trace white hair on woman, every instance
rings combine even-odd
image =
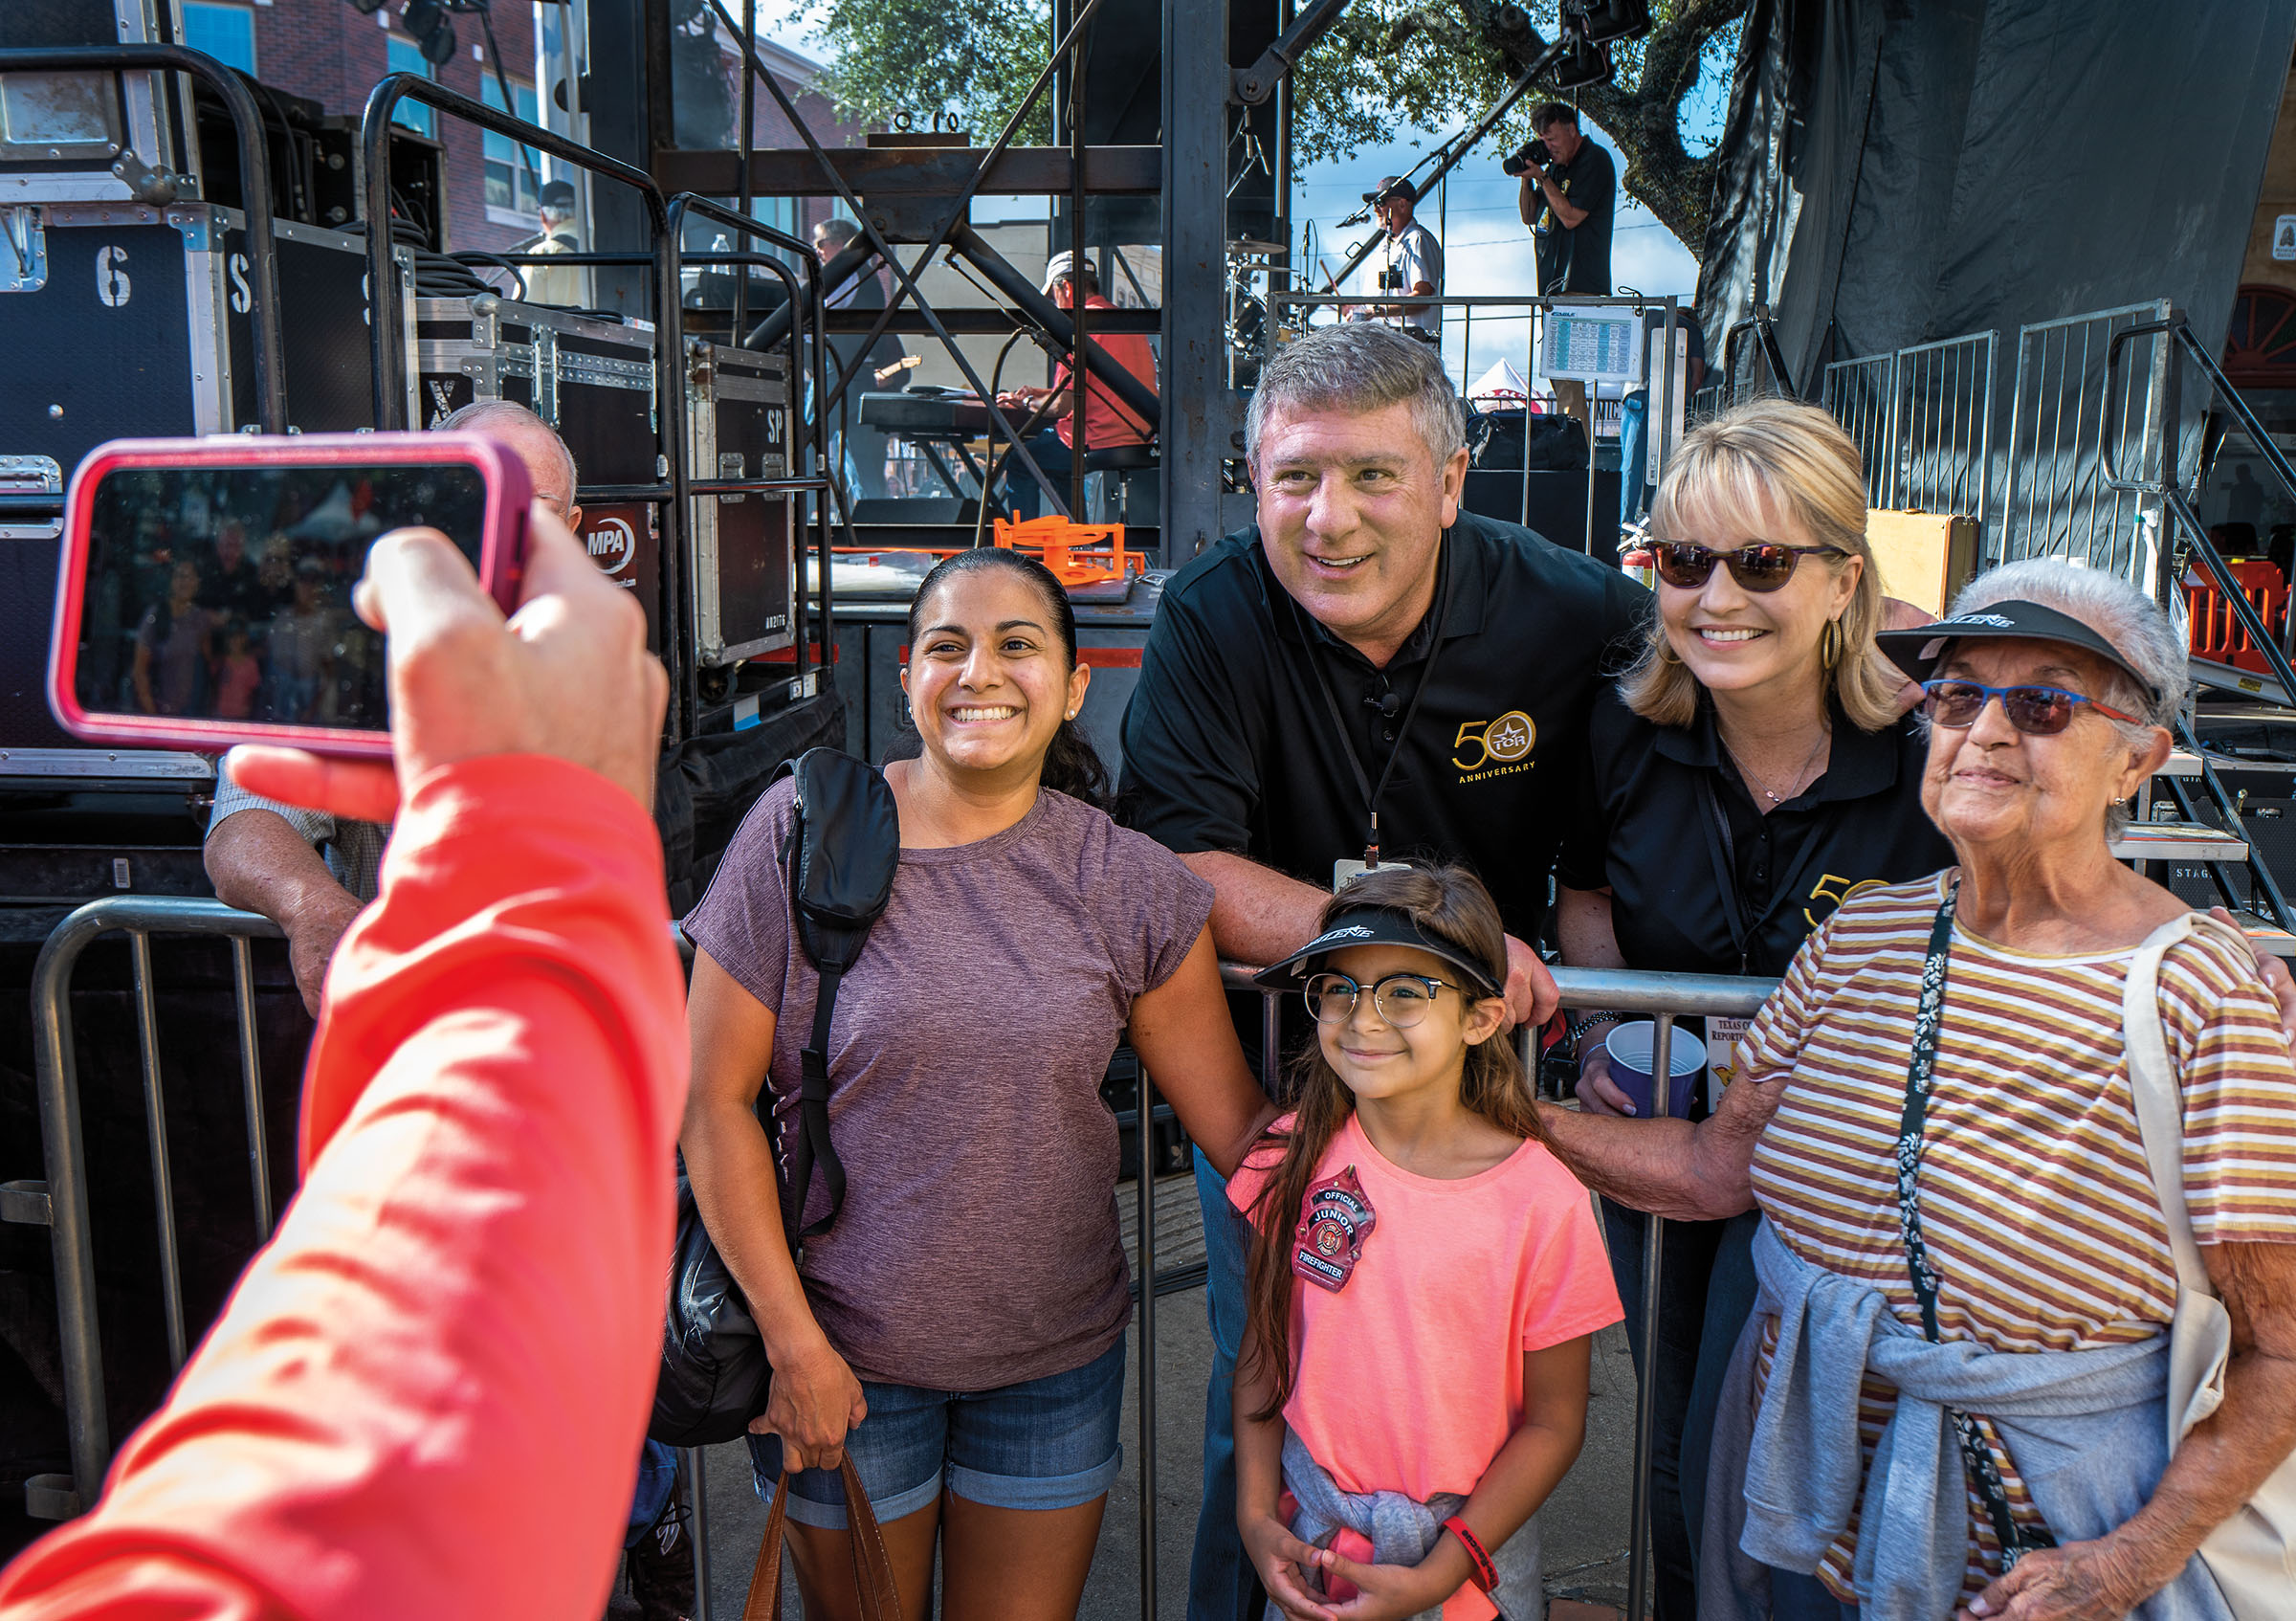
[[[1976,612],[2003,602],[2027,601],[2055,610],[2095,631],[2110,643],[2143,682],[2118,667],[2107,666],[2106,691],[2091,696],[2141,718],[2142,724],[2110,722],[2123,743],[2137,752],[2151,747],[2150,727],[2173,727],[2189,692],[2189,651],[2160,606],[2120,577],[2054,558],[2034,558],[2006,565],[1976,577],[1955,598],[1949,618]],[[2117,836],[2130,819],[2127,806],[2115,803],[2107,811],[2107,837]]]

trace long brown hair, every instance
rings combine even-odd
[[[1259,1237],[1248,1261],[1248,1370],[1257,1370],[1256,1358],[1266,1357],[1275,1392],[1266,1410],[1251,1416],[1263,1423],[1280,1411],[1295,1385],[1291,1341],[1293,1231],[1301,1205],[1329,1144],[1355,1111],[1354,1096],[1324,1056],[1318,1040],[1311,1040],[1292,1061],[1290,1078],[1298,1103],[1289,1131],[1269,1130],[1254,1147],[1281,1146],[1281,1158],[1247,1213]],[[1425,935],[1449,943],[1482,965],[1492,985],[1504,986],[1507,972],[1506,936],[1497,908],[1480,880],[1464,866],[1384,865],[1358,877],[1325,905],[1318,929],[1329,928],[1342,912],[1371,906],[1406,914]],[[1460,1091],[1462,1104],[1511,1135],[1543,1142],[1532,1093],[1511,1038],[1496,1034],[1467,1049]]]

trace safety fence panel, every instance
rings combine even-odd
[[[1897,356],[1892,352],[1832,363],[1826,366],[1821,402],[1856,445],[1866,478],[1868,507],[1885,508],[1895,456]]]
[[[34,966],[32,999],[45,1179],[0,1185],[0,1218],[51,1228],[71,1474],[37,1476],[27,1484],[27,1511],[39,1518],[67,1519],[94,1502],[112,1454],[98,1317],[78,1074],[70,1004],[74,971],[85,949],[103,935],[123,931],[128,937],[149,1165],[159,1233],[159,1278],[170,1366],[179,1370],[205,1326],[188,1321],[177,1227],[176,1177],[171,1168],[151,941],[155,935],[220,938],[229,941],[254,1232],[267,1239],[279,1203],[269,1179],[252,941],[280,937],[270,921],[208,899],[123,896],[93,901],[71,914],[51,934]],[[1155,1315],[1158,1295],[1194,1282],[1195,1271],[1168,1278],[1156,1266],[1157,1102],[1150,1079],[1143,1074],[1137,1097],[1137,1238],[1136,1281],[1140,1490],[1147,1540],[1153,1547],[1157,1508]],[[1654,1014],[1658,1034],[1655,1064],[1661,1074],[1677,1016],[1753,1014],[1775,988],[1775,981],[1560,968],[1554,971],[1565,1005]],[[710,1619],[710,1556],[702,1454],[690,1450],[680,1459],[693,1517],[698,1621]],[[1264,1074],[1275,1075],[1279,1062],[1279,996],[1259,989],[1246,967],[1222,970],[1229,988],[1262,995],[1259,1059]],[[1646,1550],[1651,1382],[1645,1370],[1638,1426],[1634,1547]],[[1144,1562],[1140,1581],[1141,1615],[1156,1614],[1156,1571]],[[1665,1225],[1650,1217],[1650,1255],[1656,1261]],[[1631,1592],[1638,1604],[1645,1589],[1639,1557]],[[673,939],[690,963],[692,946],[673,925]],[[1660,1268],[1649,1270],[1652,1321]],[[1526,1058],[1536,1053],[1532,1032],[1519,1038]]]
[[[1871,508],[1967,516],[1983,524],[1991,521],[1997,332],[1987,330],[1831,364],[1825,369],[1822,402],[1858,446],[1866,475],[1868,504]]]
[[[2158,530],[2157,500],[2121,482],[2157,463],[2174,358],[2166,332],[2152,332],[2124,343],[2113,365],[2115,337],[2130,328],[2167,321],[2172,312],[2167,300],[2153,300],[2022,326],[2020,331],[2007,455],[2008,482],[1998,547],[1989,548],[1989,562],[2053,556],[2072,559],[2150,587]]]

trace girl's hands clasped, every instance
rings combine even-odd
[[[1332,1621],[1336,1610],[1312,1594],[1305,1572],[1312,1568],[1327,1568],[1337,1556],[1327,1549],[1315,1547],[1293,1535],[1277,1515],[1267,1513],[1240,1526],[1243,1543],[1271,1602],[1295,1621]]]
[[[748,1428],[755,1433],[774,1433],[782,1438],[784,1468],[792,1470],[810,1468],[835,1470],[842,1460],[846,1434],[865,1418],[868,1405],[859,1382],[825,1336],[817,1330],[791,1353],[770,1346],[773,1376],[768,1407]]]
[[[1334,1621],[1401,1621],[1441,1605],[1458,1589],[1462,1583],[1444,1568],[1446,1563],[1440,1556],[1450,1542],[1445,1537],[1430,1550],[1427,1558],[1416,1565],[1360,1564],[1332,1552],[1324,1568],[1326,1576],[1351,1583],[1359,1590],[1349,1600],[1328,1607]]]

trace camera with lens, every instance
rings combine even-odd
[[[1533,168],[1545,169],[1549,163],[1549,152],[1542,140],[1534,139],[1526,143],[1516,151],[1502,160],[1502,171],[1510,177],[1520,177]]]
[[[1378,286],[1380,291],[1400,291],[1405,286],[1402,267],[1394,266],[1383,267],[1379,273]]]

